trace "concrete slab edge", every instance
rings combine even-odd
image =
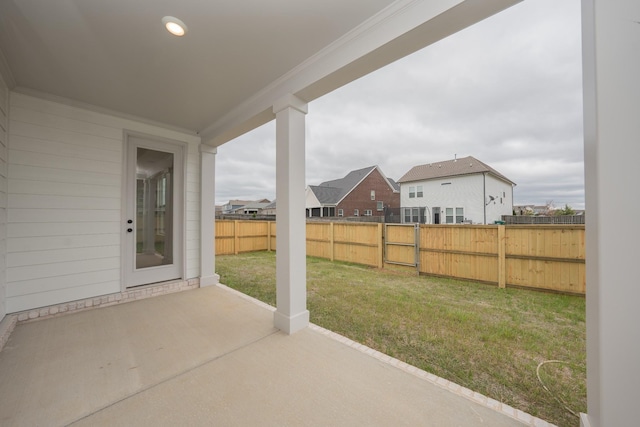
[[[53,305],[30,310],[27,310],[13,314],[17,319],[18,323],[40,320],[81,311],[125,303],[187,290],[195,289],[199,287],[199,278],[189,279],[160,283],[137,288],[133,288],[122,292],[94,297],[68,302]]]
[[[17,316],[10,314],[4,317],[0,322],[0,352],[4,347],[15,327],[17,323]]]
[[[453,393],[517,420],[526,425],[534,427],[557,427],[555,425],[498,401],[464,387],[445,379],[432,374],[366,346],[356,342],[348,338],[314,324],[310,322],[309,329],[319,333],[378,360],[424,380],[432,383]],[[261,301],[222,284],[217,284],[217,286],[239,297],[271,311],[275,311],[277,309]]]
[[[257,305],[270,311],[275,312],[277,308],[270,305],[248,295],[227,286],[221,283],[219,283],[214,286],[216,286],[239,297],[243,299],[251,302]]]
[[[422,370],[414,366],[356,342],[348,338],[314,324],[310,324],[309,328],[317,332],[333,339],[341,343],[368,355],[384,363],[388,364],[412,375],[432,383],[451,392],[495,411],[500,412],[527,425],[535,427],[556,427],[555,425],[498,401],[459,385],[455,383]]]

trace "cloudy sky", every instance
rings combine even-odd
[[[544,204],[551,200],[557,208],[568,204],[577,209],[584,209],[584,183],[582,114],[580,0],[525,0],[524,2],[310,103],[307,117],[306,184],[311,185],[342,177],[352,170],[378,164],[388,177],[398,179],[413,166],[472,155],[495,168],[517,184],[514,190],[515,204]],[[220,147],[216,164],[216,204],[223,204],[232,199],[275,199],[275,123],[272,122]]]

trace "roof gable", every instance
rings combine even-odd
[[[471,156],[463,158],[415,166],[399,179],[398,182],[402,183],[465,175],[484,173],[489,173],[511,184],[516,184],[496,170],[486,164]]]
[[[316,196],[319,202],[324,205],[337,205],[376,169],[394,192],[399,192],[399,186],[392,180],[386,177],[377,165],[372,166],[352,171],[342,178],[334,180],[326,181],[317,186],[309,186]]]

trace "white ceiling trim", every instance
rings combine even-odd
[[[293,94],[308,103],[352,81],[380,68],[521,1],[517,0],[399,0],[316,54],[231,111],[200,133],[204,144],[218,146],[274,119],[272,108],[273,103],[287,94]]]

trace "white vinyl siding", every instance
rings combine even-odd
[[[123,147],[125,130],[143,133],[153,136],[188,142],[186,204],[186,278],[199,276],[199,165],[197,137],[134,121],[19,94],[12,93],[9,157],[7,248],[7,310],[13,312],[112,293],[121,292],[121,262]]]
[[[7,215],[7,179],[8,133],[9,111],[9,91],[1,75],[0,78],[0,322],[6,314],[6,261]]]
[[[413,182],[401,184],[401,207],[426,207],[426,221],[430,224],[434,222],[433,213],[433,207],[441,207],[440,220],[442,224],[446,223],[446,207],[453,208],[451,214],[453,223],[456,223],[456,216],[462,216],[462,221],[469,221],[475,224],[483,224],[485,217],[485,210],[487,223],[492,224],[502,216],[511,214],[513,202],[512,197],[513,193],[511,184],[488,174],[484,178],[482,173]],[[486,204],[490,196],[499,196],[495,203]],[[423,197],[415,197],[418,187],[422,187]],[[456,208],[463,208],[462,215],[456,213]],[[504,197],[501,204],[499,197]],[[486,197],[486,202],[482,197]]]

